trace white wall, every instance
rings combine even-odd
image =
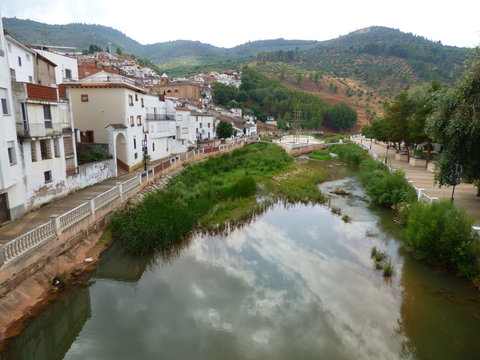
[[[35,52],[29,51],[18,45],[14,42],[7,39],[7,49],[9,68],[14,69],[15,71],[15,81],[20,82],[35,82],[34,71]],[[21,66],[19,63],[19,57],[21,62]]]

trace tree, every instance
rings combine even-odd
[[[119,55],[123,55],[123,52],[121,48],[117,47],[115,51],[116,54]]]
[[[303,77],[301,73],[300,72],[297,76],[296,80],[297,86],[300,86],[301,85],[302,77]]]
[[[478,182],[480,178],[480,63],[480,48],[476,48],[472,53],[468,68],[463,76],[452,89],[445,91],[438,98],[432,115],[427,119],[427,133],[436,141],[442,144],[442,153],[437,166],[436,180],[442,185],[446,184],[453,185],[452,178],[452,171],[457,163],[463,167],[462,178],[470,182]]]
[[[232,124],[222,120],[218,125],[216,130],[218,138],[223,138],[223,139],[231,137],[234,133],[234,130]]]
[[[403,141],[408,150],[412,144],[412,140],[409,136],[408,125],[408,120],[412,112],[413,106],[406,90],[396,96],[391,104],[387,104],[385,107],[385,115],[383,119],[388,127],[387,140],[398,144],[398,148]]]
[[[344,131],[351,128],[355,124],[357,120],[357,112],[346,104],[344,103],[339,103],[334,105],[330,111],[326,115],[327,124],[333,128],[339,131]]]

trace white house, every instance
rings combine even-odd
[[[146,95],[145,98],[146,120],[146,124],[148,131],[147,141],[148,153],[152,161],[164,158],[172,154],[172,149],[176,140],[176,128],[175,115],[171,111],[167,111],[167,103],[174,103],[164,97],[158,96]]]
[[[7,56],[10,69],[9,70],[12,81],[35,83],[37,82],[34,72],[34,63],[36,56],[36,52],[10,36],[6,34],[5,38],[7,43]]]
[[[10,69],[7,57],[7,44],[3,31],[0,31],[0,104],[1,108],[0,119],[1,123],[0,136],[0,223],[17,218],[25,213],[25,198],[23,182],[22,180],[23,172],[20,153],[17,138],[10,75]],[[0,29],[3,29],[3,23],[0,15]]]
[[[198,111],[192,111],[191,114],[191,130],[190,130],[193,142],[198,141],[212,140],[215,136],[216,130],[214,116],[209,114],[197,112]]]
[[[75,81],[79,79],[78,70],[78,63],[76,59],[60,54],[50,51],[42,49],[36,49],[37,52],[57,65],[55,69],[56,84],[60,84],[64,82]]]
[[[173,153],[181,153],[187,151],[188,146],[193,146],[195,143],[195,138],[192,131],[191,124],[191,114],[189,109],[181,107],[176,107],[175,110],[176,133],[175,138],[177,140],[174,144]]]
[[[76,82],[64,83],[70,90],[70,96],[75,126],[81,133],[81,142],[100,144],[108,144],[109,153],[117,160],[117,165],[127,171],[131,171],[141,166],[143,162],[142,142],[147,138],[148,127],[145,122],[146,114],[145,103],[146,91],[136,85],[134,81],[120,75],[102,71]]]

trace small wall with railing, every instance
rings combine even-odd
[[[72,246],[92,228],[125,203],[129,199],[157,178],[178,168],[184,163],[196,161],[244,146],[248,141],[242,140],[229,143],[191,151],[187,153],[176,155],[123,182],[120,182],[115,186],[94,198],[65,213],[51,216],[49,221],[1,246],[0,247],[0,283],[2,287],[0,295],[9,289],[3,285],[7,282],[18,282],[21,273],[25,277],[31,272],[40,267],[42,263],[57,256]]]

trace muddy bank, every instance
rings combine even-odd
[[[108,247],[98,242],[103,232],[103,230],[90,235],[46,265],[33,276],[23,281],[13,290],[8,293],[0,299],[0,352],[2,347],[9,338],[17,335],[24,328],[26,323],[29,319],[37,314],[52,302],[56,297],[61,288],[52,285],[53,279],[57,276],[70,274],[74,272],[78,274],[94,269],[100,254]],[[91,262],[84,262],[88,258],[92,258]]]

